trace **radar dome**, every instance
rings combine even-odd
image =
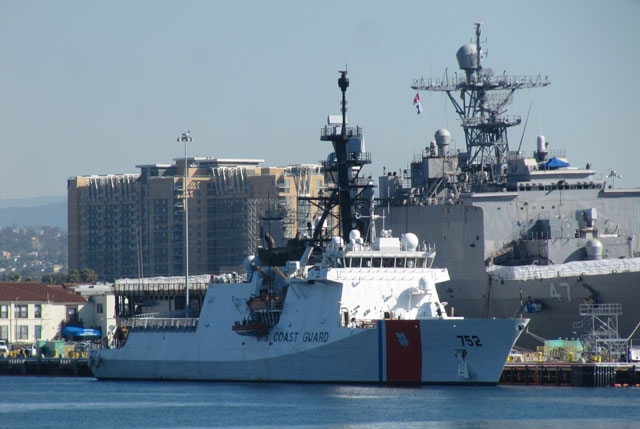
[[[246,257],[244,261],[244,265],[245,269],[248,273],[252,271],[254,263],[255,257],[254,255],[250,255]]]
[[[438,152],[440,156],[444,156],[448,154],[448,150],[449,142],[451,137],[450,132],[446,129],[442,128],[437,130],[434,136],[438,147]]]
[[[350,231],[349,236],[350,241],[352,240],[357,241],[361,236],[360,231],[356,229]]]
[[[401,240],[402,249],[404,250],[408,250],[412,251],[416,250],[417,247],[419,243],[419,239],[418,238],[415,234],[411,233],[407,233],[402,235]]]
[[[456,55],[457,59],[460,69],[467,70],[475,70],[479,68],[478,54],[477,50],[476,45],[469,43],[462,46],[458,51]]]
[[[598,239],[591,239],[586,242],[585,247],[586,252],[588,260],[597,260],[602,259],[603,245]]]

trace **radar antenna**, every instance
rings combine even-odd
[[[413,80],[411,88],[420,91],[439,91],[447,94],[461,120],[461,124],[465,134],[467,156],[461,168],[470,174],[472,181],[478,184],[487,183],[498,184],[506,182],[506,164],[509,151],[507,129],[513,126],[519,125],[523,120],[518,115],[502,116],[506,111],[506,105],[511,102],[513,93],[518,89],[544,87],[550,84],[547,76],[511,76],[504,74],[495,76],[491,69],[482,69],[482,48],[480,39],[482,22],[474,23],[476,38],[475,43],[464,44],[456,54],[460,69],[465,70],[465,76],[451,79],[423,78]],[[460,103],[454,94],[460,94]]]

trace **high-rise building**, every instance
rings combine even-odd
[[[102,280],[112,281],[117,278],[184,275],[185,253],[185,227],[184,200],[188,196],[189,273],[194,275],[242,270],[244,258],[253,253],[267,231],[276,241],[294,237],[297,232],[313,224],[316,208],[306,200],[298,201],[298,197],[315,197],[326,185],[321,165],[306,164],[283,167],[262,167],[263,160],[198,158],[188,158],[187,182],[185,187],[185,159],[174,159],[174,164],[138,165],[140,174],[76,176],[68,179],[69,269],[89,268],[96,271]]]

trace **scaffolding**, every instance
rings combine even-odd
[[[628,349],[628,340],[620,337],[618,331],[618,318],[622,313],[621,304],[580,304],[579,313],[583,319],[573,325],[574,330],[579,336],[584,348],[583,355],[592,360],[618,361],[622,360],[626,360]]]

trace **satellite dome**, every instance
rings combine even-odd
[[[456,55],[459,65],[460,69],[467,70],[475,70],[479,68],[478,52],[477,51],[476,45],[469,43],[462,46],[458,51]]]
[[[448,143],[451,137],[450,132],[446,129],[442,128],[437,130],[434,136],[436,140],[437,143]]]
[[[254,255],[250,255],[245,258],[244,263],[245,270],[248,272],[252,272],[253,270],[254,265],[255,257]]]
[[[407,233],[402,235],[401,240],[402,249],[404,250],[408,250],[415,251],[419,244],[419,240],[417,236],[415,234],[411,233]]]

